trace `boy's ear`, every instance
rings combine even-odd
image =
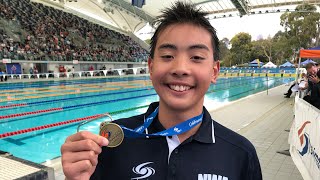
[[[150,76],[151,81],[152,79],[152,72],[153,64],[153,60],[150,56],[148,59],[148,65]]]
[[[218,60],[216,61],[214,61],[213,69],[213,73],[211,78],[211,82],[215,84],[219,75],[220,67],[220,61]]]

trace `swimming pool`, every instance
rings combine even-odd
[[[158,101],[158,96],[153,88],[148,76],[141,76],[139,77],[125,77],[75,80],[20,83],[0,84],[0,150],[8,152],[17,157],[22,158],[37,163],[42,163],[60,156],[60,147],[68,136],[76,132],[77,125],[87,119],[94,118],[104,113],[108,112],[112,115],[113,119],[117,119],[139,114],[145,112],[148,106],[151,102]],[[266,77],[234,77],[230,78],[220,78],[216,85],[211,85],[205,97],[205,106],[210,109],[255,93],[286,83],[293,80],[292,78]],[[81,130],[88,130],[98,134],[99,123],[109,118],[101,118],[82,127]]]

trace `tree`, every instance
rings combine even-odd
[[[281,18],[281,22],[280,24],[285,28],[285,32],[287,33],[288,40],[292,45],[295,49],[299,49],[301,47],[306,48],[314,46],[319,44],[320,32],[320,13],[316,12],[317,10],[316,6],[308,4],[301,4],[303,5],[298,5],[295,12],[287,12],[281,15],[280,20]]]
[[[251,36],[250,34],[241,32],[242,33],[239,33],[232,38],[230,42],[231,42],[232,46],[230,50],[230,60],[232,63],[232,65],[241,64],[247,63],[247,62],[251,60],[252,56],[251,55],[251,46],[252,48],[251,40]]]
[[[226,60],[228,61],[226,62],[229,62],[227,59],[229,54],[230,54],[229,45],[230,47],[230,42],[228,38],[222,38],[224,39],[220,40],[219,46],[220,52],[220,61],[222,66],[229,66],[230,63],[229,64],[225,64]]]
[[[267,59],[267,61],[272,61],[273,49],[272,50],[273,43],[271,37],[266,38],[268,39],[261,39],[257,41],[256,45],[260,47],[261,47],[262,54],[261,52],[260,56],[261,55],[263,54]]]
[[[295,53],[295,48],[290,41],[290,37],[288,37],[287,33],[279,31],[274,35],[273,39],[272,37],[273,46],[274,58],[275,64],[279,65],[285,63],[288,58],[293,59],[292,55],[293,56]],[[292,58],[290,58],[291,56]]]
[[[252,41],[251,54],[251,58],[252,56],[251,60],[254,59],[258,59],[262,62],[264,62],[268,61],[268,59],[264,52],[263,45],[262,43],[265,41],[264,39],[260,39],[256,41]]]

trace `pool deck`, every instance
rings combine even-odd
[[[303,179],[300,173],[294,164],[290,156],[279,153],[277,152],[280,151],[286,152],[285,150],[289,149],[288,138],[289,133],[287,132],[290,128],[293,118],[293,112],[294,100],[293,95],[290,99],[284,98],[283,94],[290,87],[286,85],[282,85],[267,91],[261,92],[233,102],[217,109],[211,109],[210,112],[214,120],[239,133],[248,138],[253,143],[256,148],[261,165],[264,180],[301,180]],[[54,168],[56,180],[65,180],[62,170],[60,161],[60,157],[48,163],[42,164]]]
[[[303,180],[302,176],[293,162],[290,156],[286,155],[288,148],[289,150],[288,138],[289,132],[294,116],[293,112],[294,104],[294,97],[288,98],[284,98],[284,94],[290,86],[282,85],[268,91],[268,95],[266,91],[265,91],[239,100],[222,108],[216,110],[210,111],[213,118],[220,123],[244,136],[250,140],[256,148],[262,169],[263,179],[266,180]],[[285,153],[283,154],[277,152],[279,152]]]

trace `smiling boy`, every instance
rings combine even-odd
[[[110,142],[106,139],[88,132],[80,132],[67,138],[61,149],[63,169],[67,179],[154,179],[160,180],[167,179],[195,179],[200,180],[204,179],[239,180],[258,180],[262,179],[259,161],[254,147],[248,140],[232,131],[213,121],[209,113],[203,105],[205,95],[211,83],[215,83],[218,77],[220,65],[218,60],[219,48],[219,42],[215,30],[205,17],[206,14],[202,12],[193,5],[180,2],[176,2],[171,8],[165,10],[162,15],[158,17],[158,26],[152,39],[150,57],[148,61],[150,76],[154,87],[160,98],[159,102],[152,103],[145,114],[114,121],[122,127],[125,137],[121,145],[115,148],[105,147]]]

